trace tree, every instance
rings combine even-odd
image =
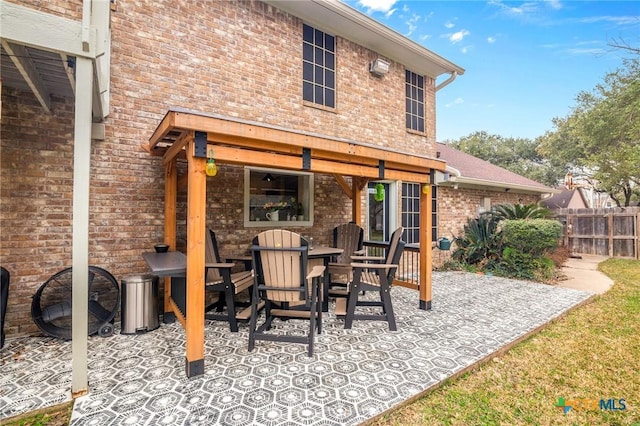
[[[484,131],[477,131],[456,141],[447,141],[452,147],[523,176],[550,186],[556,186],[566,173],[566,169],[563,163],[557,164],[543,157],[537,150],[537,142],[524,138],[506,138],[496,135],[491,135]]]
[[[603,82],[590,92],[582,92],[578,94],[573,112],[566,118],[553,120],[555,130],[547,133],[537,140],[540,145],[539,152],[552,161],[566,164],[569,169],[590,176],[595,189],[608,193],[618,206],[628,206],[635,203],[640,204],[640,58],[623,60],[623,67],[606,75]]]

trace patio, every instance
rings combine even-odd
[[[239,333],[230,333],[226,323],[207,321],[205,327],[205,375],[190,379],[184,375],[185,332],[179,323],[164,324],[157,330],[138,336],[116,334],[110,338],[89,337],[89,374],[90,394],[76,400],[71,425],[143,424],[308,425],[355,425],[372,418],[415,396],[506,347],[590,298],[592,293],[521,281],[456,272],[434,272],[433,277],[433,310],[417,309],[417,291],[395,286],[392,292],[399,332],[389,332],[386,323],[358,321],[351,330],[344,330],[343,323],[330,312],[323,317],[323,334],[317,337],[314,358],[307,358],[305,345],[259,342],[252,353],[247,352],[247,325],[241,326]],[[0,420],[40,408],[70,400],[71,374],[71,343],[52,338],[21,338],[7,341],[0,355]],[[295,333],[305,322],[290,321],[280,324]]]

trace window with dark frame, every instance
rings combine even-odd
[[[244,217],[245,227],[259,226],[264,227],[281,227],[285,221],[289,225],[303,226],[313,226],[313,186],[314,178],[313,173],[288,171],[273,169],[245,167],[244,198]]]
[[[419,233],[420,221],[420,198],[421,184],[413,183],[402,183],[402,225],[405,230],[404,237],[407,243],[420,243]],[[438,233],[437,223],[437,187],[432,185],[432,195],[431,199],[432,205],[432,241],[436,241]]]
[[[414,131],[423,132],[425,131],[424,84],[424,77],[410,71],[406,69],[406,128]]]
[[[335,108],[335,38],[332,36],[303,23],[303,99],[310,102],[332,108]]]

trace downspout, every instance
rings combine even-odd
[[[445,87],[451,83],[455,80],[458,74],[457,71],[454,71],[450,73],[450,77],[438,85],[436,86],[435,90],[436,92]]]

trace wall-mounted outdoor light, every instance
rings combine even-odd
[[[379,58],[370,63],[370,72],[376,76],[381,77],[388,73],[389,71],[390,63],[380,58]]]

